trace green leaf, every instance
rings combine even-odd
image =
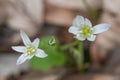
[[[61,66],[65,64],[67,56],[66,58],[66,56],[64,52],[59,49],[60,46],[58,41],[56,38],[56,45],[52,46],[48,45],[48,43],[51,38],[52,37],[45,37],[41,39],[39,46],[39,48],[44,50],[46,54],[47,54],[49,55],[45,58],[39,58],[35,57],[30,60],[30,66],[34,69],[38,70],[43,71],[47,70],[55,66]]]

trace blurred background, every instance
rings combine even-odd
[[[120,32],[120,8],[119,3],[120,5],[120,0],[0,0],[0,80],[120,80],[120,61],[119,63],[120,57],[120,36],[119,38]],[[84,43],[85,51],[89,53],[90,59],[91,61],[90,72],[83,74],[74,73],[70,74],[67,71],[64,67],[60,68],[52,69],[48,71],[42,72],[35,71],[29,68],[29,64],[26,62],[20,66],[16,66],[16,61],[20,54],[15,52],[11,50],[11,46],[16,45],[22,45],[22,41],[20,36],[19,34],[21,29],[25,31],[29,36],[32,40],[37,37],[43,38],[41,37],[49,35],[55,36],[59,39],[61,44],[65,44],[71,42],[73,37],[74,36],[68,33],[68,28],[71,26],[72,22],[76,15],[80,15],[85,17],[91,20],[94,26],[95,25],[99,23],[107,23],[111,24],[111,28],[108,31],[98,35],[96,41],[91,43],[86,41]]]

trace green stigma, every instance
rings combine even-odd
[[[27,53],[30,55],[34,53],[35,53],[36,50],[35,49],[33,46],[29,46],[28,48],[27,46]]]
[[[87,35],[91,34],[91,29],[88,27],[83,27],[82,32],[83,35]]]

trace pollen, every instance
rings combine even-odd
[[[30,55],[34,53],[35,53],[36,50],[35,49],[33,46],[29,46],[28,48],[27,46],[27,53]]]

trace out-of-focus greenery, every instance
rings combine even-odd
[[[93,19],[97,20],[99,16],[98,17],[98,12],[93,9],[88,3],[87,0],[83,0],[83,2],[90,15],[92,18],[93,16]]]
[[[48,45],[48,43],[51,38],[52,37],[45,37],[40,40],[39,48],[44,50],[46,54],[47,54],[49,55],[45,58],[43,58],[33,57],[30,61],[30,66],[34,69],[42,71],[44,71],[56,66],[60,66],[64,65],[67,59],[65,52],[64,53],[61,49],[60,51],[60,47],[58,46],[60,46],[58,41],[56,38],[56,44],[53,46]]]

